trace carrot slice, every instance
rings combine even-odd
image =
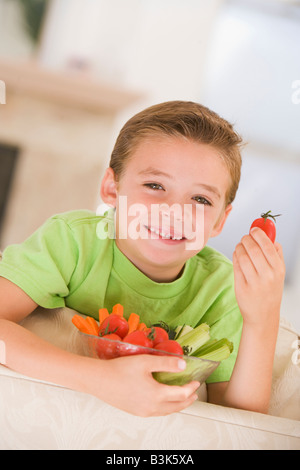
[[[112,310],[112,314],[117,314],[115,315],[123,316],[124,310],[123,306],[119,303],[115,305],[114,306]]]
[[[89,325],[87,324],[86,319],[77,314],[75,315],[74,315],[72,319],[72,323],[82,332],[87,334],[91,334],[91,329]]]
[[[135,313],[131,313],[128,319],[128,321],[129,329],[128,334],[136,330],[139,324],[139,322],[140,318],[138,314]]]
[[[141,324],[140,322],[137,329],[140,330],[145,330],[147,327],[145,323],[141,322]]]
[[[99,327],[97,321],[92,317],[87,317],[85,320],[90,329],[91,333],[89,333],[98,336],[99,332]]]
[[[109,316],[109,312],[108,312],[107,308],[100,308],[99,311],[99,323],[101,324],[105,319],[106,318]]]

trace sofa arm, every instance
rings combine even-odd
[[[32,379],[0,366],[0,449],[107,449],[135,449],[184,450],[195,449],[300,449],[300,422],[295,411],[299,396],[298,375],[292,385],[291,391],[296,393],[296,400],[287,400],[290,406],[286,415],[294,411],[293,418],[266,415],[214,405],[205,402],[206,387],[201,387],[201,399],[183,411],[164,417],[140,418],[121,411],[91,396],[50,383]],[[47,310],[39,308],[22,322],[23,326],[56,345],[75,353],[82,353],[77,331],[71,321],[74,311],[69,309]],[[290,348],[282,346],[283,340],[277,348],[277,356],[274,367],[274,388],[282,378],[290,361]],[[283,334],[287,345],[291,339],[286,336],[288,326],[279,336]],[[282,347],[285,355],[283,359]]]
[[[300,425],[298,421],[218,406],[198,401],[183,411],[163,417],[143,418],[134,416],[117,409],[89,395],[23,376],[0,365],[0,450],[114,450],[145,450],[150,449],[173,450],[177,453],[182,450],[217,449],[271,449],[300,449]]]

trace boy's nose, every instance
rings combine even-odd
[[[184,207],[180,204],[177,202],[172,204],[164,203],[159,205],[159,214],[162,221],[170,221],[170,223],[179,222],[183,221],[184,215]]]

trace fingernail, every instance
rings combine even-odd
[[[186,368],[186,364],[185,360],[181,359],[179,359],[178,362],[178,367],[180,370],[184,370]]]

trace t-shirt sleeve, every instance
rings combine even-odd
[[[64,298],[68,295],[69,291],[68,286],[76,265],[78,254],[77,245],[71,230],[66,221],[61,218],[54,216],[22,243],[8,246],[4,251],[0,265],[0,276],[6,278],[18,286],[24,291],[39,305],[45,308],[56,308],[65,306]]]

